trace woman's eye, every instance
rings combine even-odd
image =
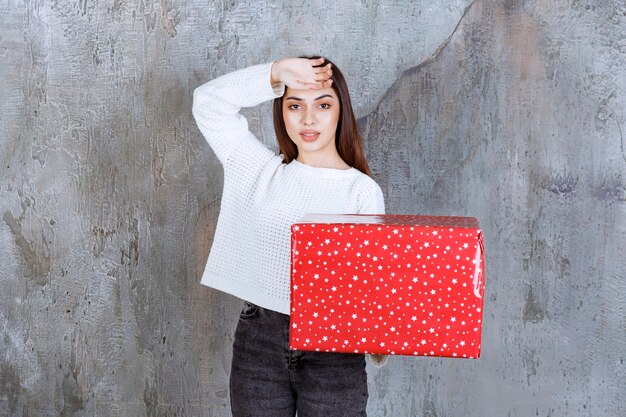
[[[289,105],[288,108],[292,110],[296,110],[300,108],[300,105],[296,104],[291,104],[293,105]]]
[[[322,103],[321,105],[320,103],[320,108],[324,109],[328,109],[332,106],[330,104],[326,103]]]

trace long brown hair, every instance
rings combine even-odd
[[[347,84],[343,75],[337,66],[329,60],[325,58],[324,66],[328,63],[332,63],[332,88],[336,93],[340,102],[340,115],[335,136],[335,143],[339,156],[349,165],[370,176],[371,172],[365,157],[362,141],[353,111]],[[283,116],[283,96],[275,99],[273,103],[273,120],[280,153],[284,155],[284,162],[289,163],[298,156],[298,149],[287,133]],[[300,58],[317,59],[321,56],[303,56]]]

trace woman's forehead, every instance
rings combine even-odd
[[[315,101],[319,99],[328,98],[329,96],[334,99],[338,99],[336,92],[331,88],[317,89],[319,90],[309,89],[305,90],[301,89],[295,89],[287,87],[284,94],[284,100],[291,99],[306,101]]]

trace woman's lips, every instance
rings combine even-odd
[[[300,131],[300,135],[304,141],[311,142],[317,140],[320,135],[320,132],[310,130],[306,130],[301,132]]]

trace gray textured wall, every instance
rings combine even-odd
[[[233,69],[287,55],[321,52],[336,60],[349,79],[372,168],[386,195],[388,212],[473,215],[480,218],[486,235],[487,273],[482,358],[476,361],[394,357],[384,369],[370,369],[370,416],[626,416],[626,183],[626,7],[622,1],[501,1],[391,2],[370,0],[329,2],[192,1],[6,1],[0,7],[0,416],[228,416],[227,384],[233,332],[240,301],[199,285],[218,214],[222,183],[222,168],[198,132],[191,116],[191,92],[202,82]],[[246,112],[253,129],[274,147],[268,104]]]

